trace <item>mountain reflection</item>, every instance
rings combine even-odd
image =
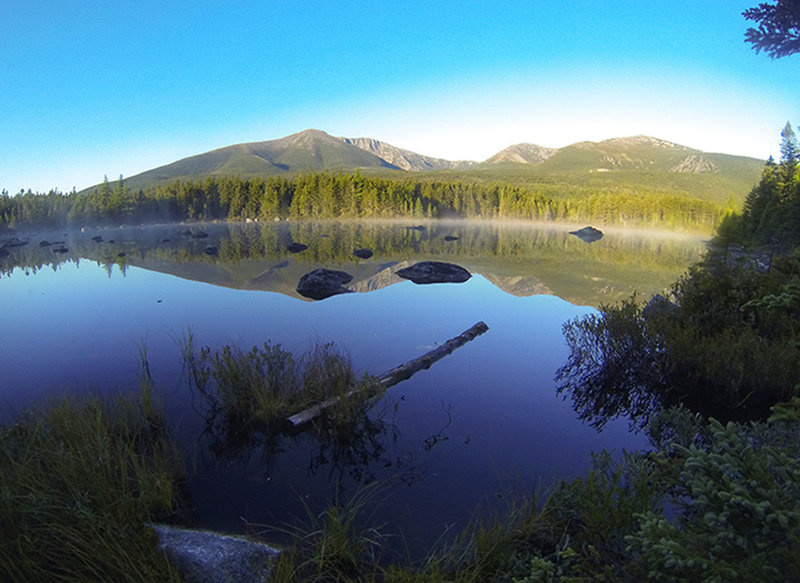
[[[72,233],[35,233],[17,236],[25,245],[14,246],[0,261],[0,277],[18,268],[30,273],[45,268],[57,269],[63,262],[89,260],[104,266],[110,275],[115,265],[124,273],[131,266],[230,288],[275,292],[304,300],[295,290],[301,276],[318,267],[341,270],[354,277],[347,287],[358,292],[366,292],[404,281],[394,271],[424,259],[452,262],[486,278],[499,288],[515,296],[553,294],[575,304],[597,306],[627,297],[635,291],[646,296],[664,289],[705,251],[700,237],[680,237],[663,233],[609,232],[600,240],[589,244],[568,233],[568,226],[493,222],[486,223],[434,221],[421,225],[387,221],[278,222],[270,223],[231,223],[104,228]],[[57,252],[41,242],[56,238],[63,243]],[[364,249],[373,255],[363,259]]]

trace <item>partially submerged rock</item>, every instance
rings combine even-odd
[[[29,241],[22,240],[15,236],[3,243],[2,247],[6,248],[7,247],[18,247],[27,245]]]
[[[408,279],[417,284],[446,283],[462,283],[470,279],[471,275],[469,271],[457,265],[443,262],[429,261],[423,261],[415,264],[409,267],[401,269],[394,273],[399,276]]]
[[[279,551],[265,544],[252,541],[242,537],[229,536],[209,531],[194,530],[164,525],[152,525],[159,538],[159,546],[187,583],[216,583],[222,581],[235,581],[239,583],[266,583],[269,579],[270,571]]]
[[[589,243],[599,240],[603,237],[603,232],[591,226],[588,226],[581,229],[574,231],[570,231],[570,234],[574,235],[586,242]]]
[[[299,294],[310,299],[321,300],[338,294],[347,293],[354,291],[343,286],[354,278],[348,273],[343,271],[331,270],[323,268],[318,268],[302,276],[299,281],[296,289]]]
[[[365,248],[361,248],[353,251],[353,254],[357,257],[361,258],[362,259],[368,259],[373,256],[373,252],[369,249]]]
[[[301,243],[295,242],[294,242],[287,246],[287,250],[293,254],[298,253],[307,249],[309,247],[306,245]]]

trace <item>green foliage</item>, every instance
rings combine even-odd
[[[486,183],[455,178],[446,180],[432,176],[405,178],[366,177],[359,174],[326,172],[302,173],[290,178],[277,176],[262,178],[214,177],[165,183],[137,190],[129,189],[122,178],[112,187],[107,180],[92,190],[81,193],[41,195],[30,193],[0,197],[0,228],[73,224],[107,224],[227,219],[232,220],[253,220],[385,217],[442,218],[447,217],[574,221],[600,221],[606,224],[637,225],[710,231],[725,214],[724,206],[682,192],[665,192],[649,187],[621,188],[613,184],[578,188],[565,184],[552,185],[546,183],[523,186],[495,181]]]
[[[726,426],[712,420],[710,424],[711,442],[709,448],[675,446],[683,459],[679,478],[672,496],[680,512],[677,523],[672,523],[659,513],[649,512],[641,515],[639,528],[627,538],[629,549],[645,567],[648,581],[754,581],[797,580],[800,576],[800,465],[796,443],[791,449],[758,442],[740,426],[729,422]]]
[[[207,430],[220,440],[213,448],[220,453],[235,454],[258,434],[266,437],[268,448],[274,446],[278,437],[286,427],[288,417],[329,399],[339,399],[335,405],[325,410],[315,424],[315,429],[325,442],[333,445],[339,453],[350,453],[360,439],[368,439],[375,430],[366,420],[366,410],[383,392],[383,386],[369,374],[357,379],[349,358],[331,343],[318,344],[299,359],[277,345],[265,344],[245,351],[238,347],[227,345],[216,351],[206,346],[197,353],[190,334],[184,344],[183,352],[192,390],[199,394],[208,405]]]
[[[748,9],[743,12],[744,17],[758,24],[757,28],[751,27],[746,32],[745,39],[758,52],[763,50],[774,59],[788,56],[800,52],[800,10],[792,0],[776,0],[776,3],[761,2],[756,7]]]
[[[179,577],[156,546],[158,537],[146,524],[152,521],[172,519],[177,512],[177,481],[181,473],[178,453],[148,395],[144,394],[140,403],[121,397],[111,403],[95,399],[79,402],[62,398],[0,429],[0,571],[12,581],[179,581]]]
[[[641,308],[634,297],[615,306],[602,306],[600,314],[587,316],[566,323],[563,328],[565,339],[570,351],[569,360],[556,372],[557,390],[559,394],[568,393],[580,418],[600,428],[609,420],[619,415],[627,416],[641,425],[646,424],[649,415],[660,406],[666,392],[661,367],[663,348],[657,335],[649,333],[646,321],[641,316]]]

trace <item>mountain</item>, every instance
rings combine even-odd
[[[536,165],[544,161],[558,153],[558,149],[543,147],[538,145],[527,143],[521,143],[509,147],[503,150],[486,160],[485,164],[515,163]]]
[[[341,138],[334,137],[322,131],[311,129],[274,140],[233,145],[183,159],[125,179],[128,188],[140,188],[150,184],[174,180],[220,175],[258,176],[294,173],[300,171],[333,169],[352,170],[358,168],[374,168],[386,170],[399,170],[400,168],[378,156]]]
[[[540,163],[542,170],[566,172],[609,172],[619,170],[631,170],[672,173],[689,173],[694,174],[707,173],[718,174],[724,171],[734,170],[737,165],[750,168],[754,166],[763,167],[763,161],[745,157],[720,154],[707,153],[671,142],[647,136],[640,135],[631,137],[616,138],[598,142],[580,142],[560,149]]]
[[[557,149],[526,143],[513,145],[482,161],[452,161],[423,155],[368,137],[355,138],[335,137],[314,128],[275,140],[237,144],[186,158],[125,179],[128,189],[136,189],[177,179],[197,179],[210,176],[233,175],[245,178],[278,174],[291,175],[304,171],[340,170],[350,172],[358,169],[370,173],[388,173],[396,175],[424,172],[443,180],[505,181],[526,185],[566,185],[570,188],[586,191],[608,188],[647,191],[669,192],[723,202],[733,197],[741,200],[760,178],[763,161],[747,157],[710,153],[647,136],[617,138],[596,142],[581,142]]]
[[[338,138],[363,150],[374,154],[393,166],[408,171],[424,171],[467,168],[478,164],[473,161],[453,161],[421,155],[411,151],[399,148],[372,138]]]

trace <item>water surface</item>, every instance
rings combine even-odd
[[[614,231],[590,245],[569,234],[565,227],[438,222],[419,225],[385,222],[274,224],[215,224],[103,229],[71,233],[31,233],[0,262],[0,295],[3,299],[0,403],[7,417],[55,393],[135,391],[143,346],[172,427],[186,452],[198,524],[240,533],[251,524],[283,523],[305,513],[305,505],[316,513],[337,497],[345,499],[365,483],[381,482],[383,491],[375,519],[405,533],[415,553],[433,543],[449,525],[462,526],[480,506],[492,506],[517,493],[585,472],[594,450],[645,447],[643,437],[629,433],[626,420],[612,422],[600,433],[578,421],[570,406],[554,393],[553,374],[568,357],[560,330],[565,322],[635,292],[645,296],[662,291],[703,253],[701,239]],[[300,353],[317,341],[334,342],[349,353],[358,372],[380,373],[418,356],[480,321],[486,322],[491,330],[392,390],[370,413],[371,422],[359,441],[337,449],[307,433],[281,438],[276,452],[257,439],[223,455],[210,449],[216,437],[204,433],[203,405],[187,388],[180,360],[180,343],[190,329],[197,344],[218,347],[229,342],[248,347],[268,340]],[[299,277],[318,266],[352,273],[351,293],[311,302],[294,291]],[[454,262],[474,274],[463,284],[416,285],[393,274],[398,268],[428,259]],[[375,254],[365,261],[351,254],[357,248],[370,248]],[[286,249],[292,241],[309,247],[296,255]],[[64,253],[39,242],[63,241]]]

